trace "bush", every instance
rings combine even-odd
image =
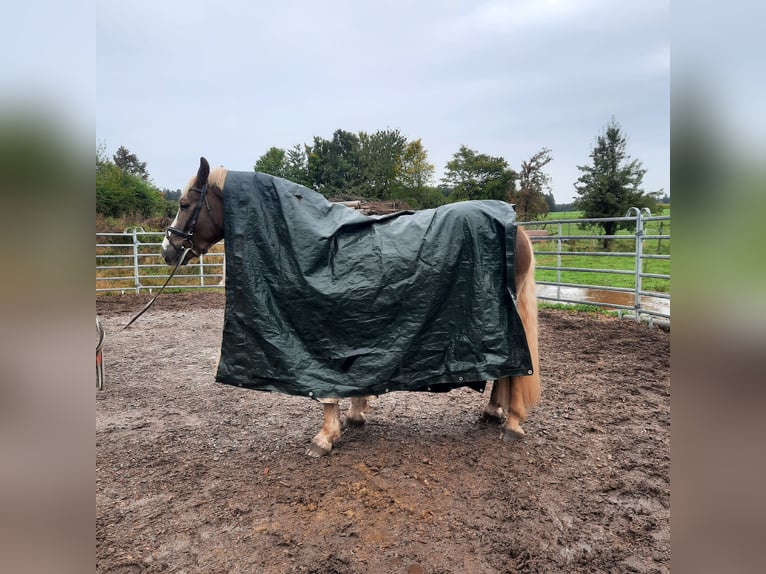
[[[97,162],[96,177],[96,212],[106,217],[115,218],[131,215],[145,218],[149,217],[166,215],[167,203],[160,191],[147,181],[138,176],[123,171],[113,163],[108,161]]]

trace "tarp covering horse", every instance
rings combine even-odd
[[[516,307],[515,250],[517,229],[512,205],[499,201],[460,202],[417,212],[404,211],[384,216],[364,216],[345,206],[329,203],[321,194],[292,182],[261,173],[228,171],[224,188],[224,218],[226,266],[226,305],[221,359],[215,379],[221,383],[311,397],[345,397],[382,394],[389,391],[444,391],[467,385],[482,390],[487,379],[532,374],[532,364],[523,326]]]
[[[401,212],[379,217],[364,216],[344,206],[330,204],[320,194],[299,185],[264,174],[213,169],[203,156],[196,176],[190,180],[179,201],[179,209],[162,242],[162,258],[175,269],[200,256],[221,239],[226,239],[226,305],[221,357],[215,378],[220,382],[255,389],[313,397],[322,401],[325,421],[306,452],[311,456],[328,455],[342,432],[338,398],[351,396],[346,424],[365,425],[369,396],[396,390],[445,391],[460,385],[482,390],[487,379],[495,379],[483,417],[503,423],[501,438],[509,442],[525,436],[521,423],[540,396],[535,260],[531,242],[523,229],[517,229],[512,206],[498,201],[469,201],[418,212]]]

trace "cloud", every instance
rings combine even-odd
[[[380,5],[342,0],[329,6],[296,0],[273,4],[230,1],[219,3],[138,0],[131,3],[106,2],[98,5],[97,135],[112,151],[123,144],[145,161],[158,186],[174,188],[186,181],[200,154],[234,169],[249,169],[269,147],[311,143],[314,136],[329,138],[335,129],[360,130],[398,129],[409,139],[421,138],[438,175],[460,145],[506,159],[514,167],[544,146],[553,149],[552,173],[557,200],[569,200],[578,164],[587,162],[590,145],[601,127],[615,114],[638,149],[656,149],[667,140],[669,11],[666,0],[614,5],[605,0],[556,1],[552,0],[416,2],[395,0]],[[648,186],[669,188],[666,161],[647,162],[650,176],[660,180]]]
[[[518,0],[514,1],[492,0],[478,5],[470,19],[471,23],[479,28],[498,31],[508,31],[519,29],[539,28],[558,24],[569,21],[575,18],[582,18],[595,9],[599,2],[595,0],[568,1],[564,0]]]

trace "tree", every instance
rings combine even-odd
[[[254,166],[255,171],[269,174],[278,177],[286,177],[286,151],[277,147],[272,147],[257,160]]]
[[[309,185],[308,173],[307,154],[305,146],[302,147],[299,143],[287,151],[285,161],[285,178],[296,183],[306,186]]]
[[[360,162],[360,142],[358,136],[352,133],[339,129],[334,132],[332,140],[327,140],[315,135],[313,145],[308,148],[308,177],[311,187],[322,193],[327,197],[344,194],[359,194],[363,186],[363,177]]]
[[[113,157],[114,164],[120,169],[125,172],[139,177],[145,181],[149,181],[149,174],[146,167],[146,162],[141,162],[136,155],[123,146],[120,146]]]
[[[404,149],[402,154],[398,180],[403,187],[416,190],[421,189],[430,184],[434,174],[435,168],[428,160],[428,156],[427,152],[423,146],[421,139],[417,139],[407,144]]]
[[[549,202],[546,196],[546,191],[550,192],[549,182],[550,178],[542,169],[552,161],[549,148],[544,148],[522,163],[518,176],[519,189],[514,198],[515,210],[520,221],[528,221],[544,217],[550,210]]]
[[[507,200],[514,196],[516,173],[508,167],[507,161],[501,157],[494,157],[484,154],[480,154],[462,145],[459,150],[446,165],[446,172],[442,180],[444,184],[451,187],[450,200],[496,199],[501,200]]]
[[[358,138],[360,145],[358,158],[362,179],[362,188],[360,192],[362,196],[377,199],[389,199],[401,167],[401,158],[406,145],[406,138],[397,130],[380,130],[372,134],[360,131]]]
[[[150,183],[137,175],[122,170],[116,164],[107,161],[97,165],[96,176],[96,212],[108,217],[132,216],[145,218],[164,215],[166,211],[166,201],[158,189]]]
[[[107,154],[107,150],[106,143],[102,141],[97,142],[96,151],[97,152],[96,159],[96,164],[97,166],[103,163],[108,161]]]
[[[582,210],[584,218],[624,217],[630,207],[656,209],[656,199],[660,192],[646,193],[640,188],[646,171],[639,160],[631,160],[626,151],[627,141],[621,130],[620,126],[613,118],[599,137],[590,154],[592,165],[586,166],[577,166],[582,173],[575,185],[576,192],[581,196],[575,200],[576,209]],[[608,221],[591,224],[591,227],[601,226],[605,235],[614,235],[619,228],[628,228],[631,222],[616,222]],[[612,239],[603,239],[604,250],[610,250],[612,243]]]
[[[260,172],[267,173],[274,176],[284,178],[301,185],[308,186],[310,183],[308,179],[308,175],[307,156],[305,150],[297,143],[293,148],[286,150],[276,147],[272,147],[255,162],[254,166],[254,170]]]
[[[548,212],[552,212],[557,211],[557,207],[555,199],[551,191],[545,195],[545,197],[548,207]]]
[[[409,202],[420,208],[436,207],[445,203],[445,197],[437,190],[430,185],[435,170],[434,165],[428,161],[427,152],[423,146],[421,139],[407,143],[401,156],[397,179],[394,193],[395,197]]]
[[[145,162],[138,161],[137,157],[122,146],[113,157],[116,161],[107,160],[105,144],[97,144],[96,169],[96,212],[105,216],[115,218],[127,216],[138,218],[145,218],[165,215],[167,211],[167,202],[160,190],[150,182]],[[123,167],[118,165],[118,160]]]
[[[161,192],[164,198],[168,201],[175,203],[179,201],[182,195],[182,191],[180,189],[172,190],[164,188]]]
[[[380,130],[371,134],[362,131],[358,135],[343,130],[336,130],[331,141],[316,136],[312,146],[306,146],[307,154],[307,179],[310,185],[328,197],[346,195],[366,197],[376,199],[387,199],[391,197],[400,169],[402,154],[406,144],[406,138],[400,134],[398,130]]]

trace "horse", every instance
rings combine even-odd
[[[498,376],[492,380],[492,391],[481,417],[501,426],[500,439],[505,442],[513,442],[524,438],[525,432],[521,424],[527,417],[529,408],[540,401],[541,387],[539,370],[536,286],[534,277],[535,261],[531,241],[522,228],[517,227],[515,237],[515,276],[516,298],[514,303],[523,327],[532,367],[525,375]],[[222,166],[211,170],[207,160],[202,156],[196,176],[192,177],[180,197],[178,210],[173,221],[166,229],[162,244],[162,255],[168,265],[185,265],[206,252],[215,244],[223,239],[225,234],[224,207],[226,196],[224,192],[228,174],[233,173]],[[328,455],[341,435],[342,429],[338,396],[315,397],[323,406],[323,425],[311,441],[306,454],[312,457]],[[365,424],[374,393],[368,393],[364,396],[350,396],[351,405],[346,414],[345,425],[360,426]]]

